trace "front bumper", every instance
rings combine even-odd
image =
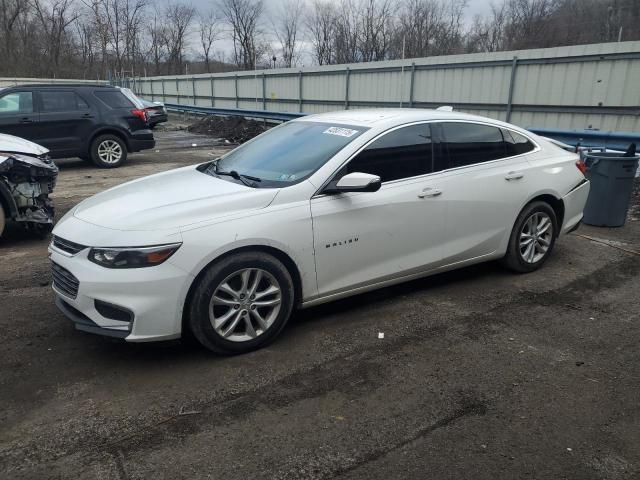
[[[52,287],[56,295],[56,305],[61,312],[73,321],[77,329],[93,333],[122,338],[130,342],[141,342],[173,339],[181,337],[182,317],[182,310],[186,294],[193,277],[168,261],[155,267],[131,269],[108,269],[90,262],[87,257],[89,248],[71,256],[51,246],[49,250],[51,261],[67,270],[78,280],[77,294],[75,296],[54,283]],[[130,313],[130,321],[122,321],[104,316],[105,310],[100,306],[105,304],[115,306]]]
[[[112,327],[108,328],[101,327],[87,316],[69,304],[67,300],[63,299],[63,295],[57,294],[55,300],[55,304],[59,311],[62,313],[74,323],[76,329],[86,332],[124,339],[129,336],[132,322],[119,328]]]

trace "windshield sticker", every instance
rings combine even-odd
[[[336,135],[346,137],[350,137],[358,133],[358,130],[349,129],[345,128],[337,127],[331,127],[326,130],[322,133],[325,134]]]
[[[296,175],[294,174],[281,174],[278,178],[279,181],[293,181],[296,179]]]

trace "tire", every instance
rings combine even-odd
[[[0,206],[0,237],[1,237],[5,227],[6,223],[6,218],[4,209],[1,203]]]
[[[197,340],[206,348],[216,353],[229,355],[245,353],[263,347],[275,339],[285,326],[289,319],[294,305],[294,285],[290,274],[286,267],[274,256],[260,252],[244,252],[229,256],[211,265],[200,279],[194,291],[187,309],[188,315],[188,327]]]
[[[100,168],[115,168],[120,166],[127,158],[127,147],[123,140],[117,136],[112,134],[105,134],[97,136],[93,141],[90,148],[90,156],[93,163]]]
[[[529,204],[522,210],[517,218],[510,236],[507,252],[500,262],[505,267],[516,272],[525,273],[534,271],[541,267],[549,257],[552,251],[559,232],[557,222],[557,218],[554,210],[548,203],[541,201],[536,201]],[[536,232],[532,235],[528,234],[532,230]]]

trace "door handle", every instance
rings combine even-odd
[[[524,173],[515,171],[511,171],[510,173],[509,171],[505,177],[505,179],[508,181],[521,179],[524,177]]]
[[[23,118],[18,122],[22,124],[33,123],[33,120],[28,118]]]
[[[93,115],[88,113],[86,113],[82,115],[82,118],[93,118]]]
[[[435,188],[425,188],[422,192],[418,194],[419,199],[420,198],[429,198],[438,196],[442,194],[442,190]]]

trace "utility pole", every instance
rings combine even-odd
[[[405,74],[404,76],[405,70],[404,71],[405,65],[404,66],[405,56],[406,34],[403,34],[402,47],[402,58],[401,77],[401,81],[400,104],[399,105],[401,109],[403,105],[403,98],[405,87]]]

